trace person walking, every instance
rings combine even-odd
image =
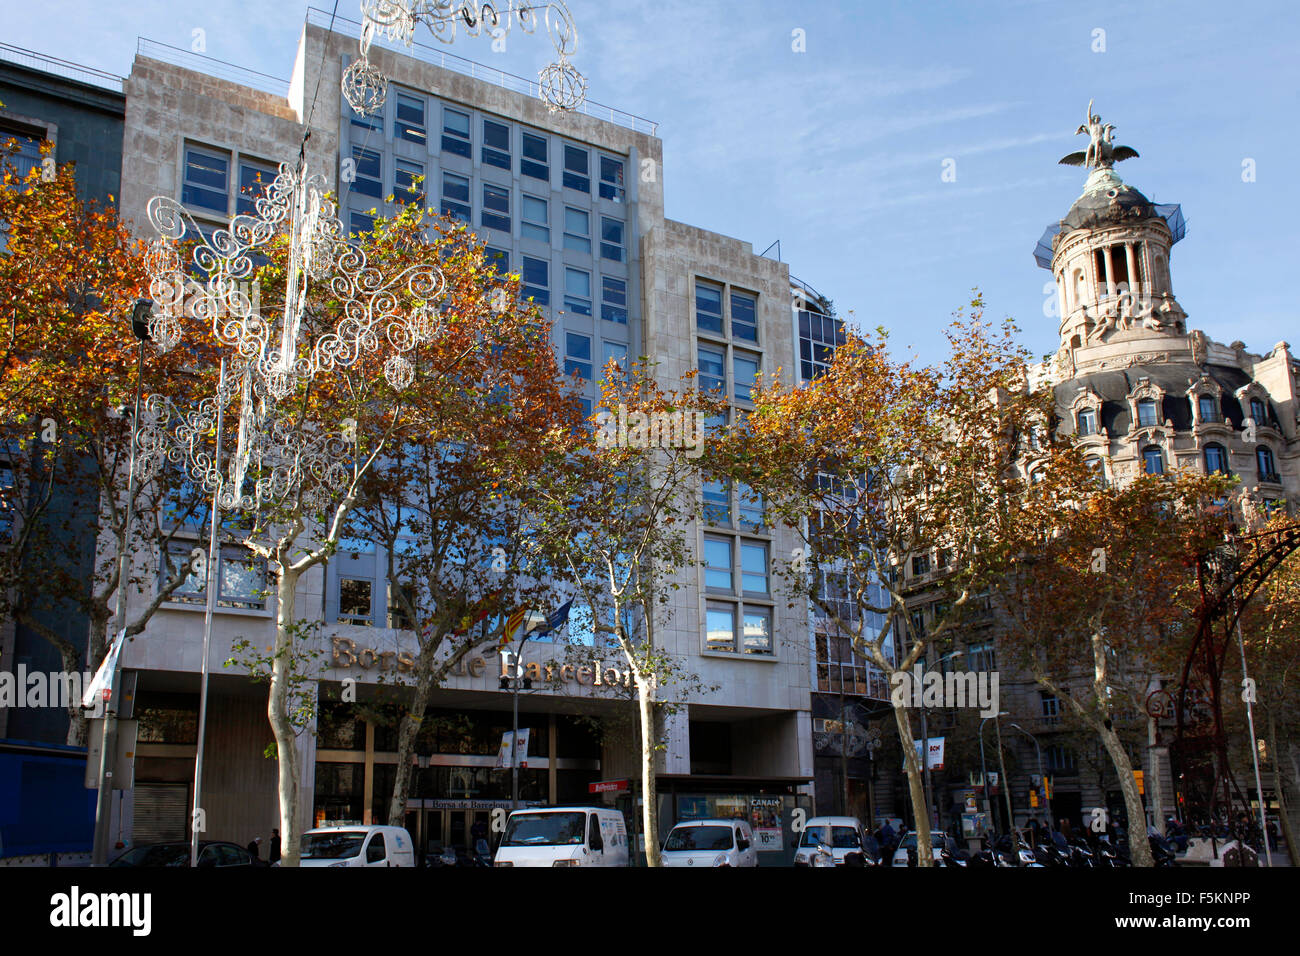
[[[270,843],[269,858],[269,863],[275,863],[281,860],[281,841],[280,834],[278,829],[273,829]]]
[[[247,850],[254,862],[258,862],[260,859],[259,849],[260,837],[255,837],[247,846]]]

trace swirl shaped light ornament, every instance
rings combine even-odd
[[[158,235],[145,257],[155,306],[151,327],[160,347],[176,345],[185,317],[204,324],[229,354],[216,395],[187,410],[156,394],[147,398],[136,442],[140,477],[158,477],[170,463],[213,496],[222,510],[256,511],[299,494],[320,504],[346,488],[355,439],[299,420],[297,395],[312,379],[351,367],[364,357],[385,354],[384,377],[398,391],[413,382],[415,369],[410,352],[435,337],[442,318],[435,305],[445,289],[445,276],[434,261],[390,272],[369,263],[364,249],[347,241],[334,203],[326,197],[324,178],[282,163],[279,174],[254,205],[254,214],[235,216],[228,227],[205,234],[182,204],[161,195],[149,201],[148,216]],[[275,242],[288,243],[282,295],[269,302],[255,278]],[[239,426],[221,474],[218,470],[217,422],[220,416]],[[328,300],[328,311],[308,308],[317,285]],[[196,236],[188,265],[181,256],[181,240]]]
[[[386,97],[388,79],[369,62],[368,53],[375,38],[382,35],[390,41],[411,46],[417,24],[425,23],[435,38],[444,43],[453,43],[459,31],[472,38],[486,34],[494,39],[507,36],[516,25],[523,34],[534,34],[540,16],[558,58],[539,73],[539,96],[551,111],[575,111],[585,100],[587,81],[568,61],[577,51],[577,27],[563,0],[483,2],[468,0],[361,0],[362,25],[358,58],[345,70],[341,91],[354,112],[370,116],[382,110]]]

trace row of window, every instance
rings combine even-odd
[[[232,157],[230,152],[187,144],[185,148],[185,163],[182,184],[182,201],[185,205],[222,216],[255,214],[255,201],[276,178],[279,172],[273,164],[243,156]],[[232,192],[232,179],[238,188]]]
[[[749,403],[761,368],[761,357],[757,354],[733,350],[732,360],[733,388],[729,393],[726,370],[726,350],[701,343],[697,347],[698,374],[697,380],[700,391],[719,391],[736,401]]]
[[[514,157],[518,155],[518,174],[550,184],[552,158],[549,137],[514,128],[509,124],[480,116],[478,148],[479,162],[508,171],[514,170]],[[592,193],[592,175],[596,175],[596,190],[600,198],[620,203],[626,200],[624,163],[622,159],[598,153],[593,166],[592,150],[563,142],[560,158],[562,187],[588,194]],[[430,108],[424,97],[413,92],[396,91],[392,130],[393,139],[425,146],[429,144]],[[456,155],[472,160],[474,155],[474,125],[470,112],[443,105],[440,116],[441,128],[435,130],[441,153]],[[364,117],[353,113],[351,125],[370,131],[382,131],[381,117]]]
[[[724,328],[729,327],[732,338],[758,343],[757,313],[757,297],[751,294],[732,290],[726,298],[728,306],[725,321],[723,308],[724,298],[723,287],[697,279],[695,285],[696,323],[700,331],[725,337]]]
[[[1204,462],[1207,473],[1230,475],[1229,456],[1225,447],[1214,442],[1204,448]],[[1256,461],[1260,481],[1276,483],[1280,482],[1272,450],[1265,446],[1258,446],[1256,450]],[[1148,445],[1141,451],[1146,474],[1160,475],[1165,473],[1165,462],[1163,449],[1157,445]],[[1092,457],[1087,460],[1088,464],[1095,469],[1101,469],[1101,458]]]
[[[1202,423],[1223,423],[1225,419],[1219,399],[1211,395],[1200,395],[1197,400],[1198,420]],[[1084,437],[1100,433],[1097,409],[1086,408],[1079,411],[1076,418],[1078,436]],[[1152,399],[1142,399],[1137,404],[1139,427],[1157,426],[1161,423],[1158,403]],[[1257,425],[1266,425],[1269,420],[1267,407],[1264,401],[1258,398],[1251,398],[1249,402],[1250,416]]]

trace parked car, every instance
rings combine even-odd
[[[806,823],[797,846],[793,862],[795,866],[814,866],[819,846],[825,845],[830,851],[836,866],[846,865],[850,854],[860,855],[862,865],[877,865],[880,861],[880,851],[875,839],[869,835],[858,818],[849,816],[812,817]],[[857,865],[858,860],[855,856],[852,864]]]
[[[674,826],[663,846],[662,859],[665,867],[758,867],[758,853],[749,823],[739,819],[702,819],[682,822]]]
[[[906,834],[895,849],[892,860],[892,866],[899,867],[916,866],[917,838],[917,832],[913,831]],[[943,851],[951,842],[955,850],[955,842],[943,831],[936,830],[931,832],[931,852],[936,866],[944,866]]]
[[[414,844],[405,828],[388,826],[344,826],[314,829],[303,833],[300,852],[300,865],[304,867],[415,867]]]
[[[174,842],[142,845],[131,848],[108,864],[115,867],[189,867],[191,857],[191,843]],[[235,844],[221,841],[200,841],[197,866],[202,868],[255,867],[268,865],[263,861],[254,860],[246,849]]]
[[[509,815],[494,861],[495,867],[532,866],[628,866],[629,849],[626,825],[621,812],[607,808],[585,807],[558,807],[517,810]]]

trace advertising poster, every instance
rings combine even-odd
[[[750,799],[750,823],[754,834],[756,849],[760,851],[783,851],[782,808],[782,799],[778,797],[755,796]]]
[[[498,768],[511,768],[511,748],[514,732],[507,731],[503,733],[496,766]],[[519,767],[527,768],[529,736],[529,729],[520,729],[518,733],[517,757]]]

